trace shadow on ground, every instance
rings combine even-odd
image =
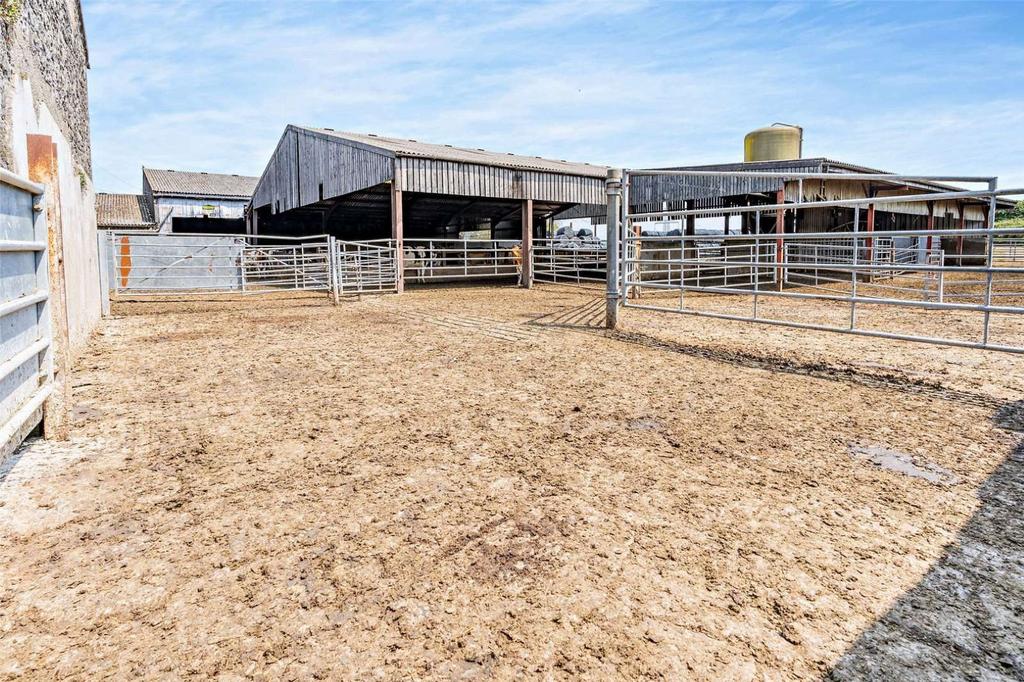
[[[1024,492],[1024,439],[1020,442],[979,490],[980,507],[939,560],[919,583],[897,600],[890,610],[861,635],[828,674],[831,680],[865,680],[1024,679]],[[1024,400],[1000,407],[992,419],[998,427],[1024,434]]]
[[[997,410],[1002,402],[987,395],[952,388],[941,384],[895,372],[868,371],[848,365],[837,365],[763,353],[756,353],[706,345],[686,344],[634,331],[606,330],[604,326],[605,301],[598,299],[576,307],[563,308],[530,320],[526,325],[597,333],[618,341],[741,367],[806,376],[833,381],[852,383],[872,388],[885,389]]]
[[[603,298],[597,298],[582,305],[573,307],[565,307],[530,320],[529,324],[544,327],[583,330],[598,330],[604,328],[606,303]]]

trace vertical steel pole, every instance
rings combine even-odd
[[[759,238],[760,232],[760,223],[761,211],[758,209],[755,214],[755,220],[753,248],[755,249],[754,285],[753,304],[753,316],[754,320],[758,320],[759,291],[760,273],[760,260],[761,242]]]
[[[989,207],[988,218],[986,227],[988,231],[987,237],[986,278],[985,307],[991,306],[992,298],[994,251],[995,236],[992,232],[995,228],[996,220],[997,198],[993,193],[989,200]],[[991,312],[986,309],[984,313],[983,344],[988,345]],[[991,180],[988,185],[991,192],[995,192],[997,188],[997,180]]]
[[[854,220],[853,231],[855,235],[853,238],[853,245],[852,264],[856,266],[859,260],[859,243],[857,235],[859,231],[859,222],[860,210],[859,206],[854,206]],[[859,275],[858,270],[854,268],[851,274],[851,298],[856,299]],[[856,326],[856,301],[851,299],[849,327],[852,331]]]
[[[533,282],[533,270],[532,266],[533,248],[533,212],[534,204],[533,199],[524,199],[522,203],[521,230],[522,232],[520,286],[531,289]]]
[[[629,290],[626,283],[633,269],[639,275],[640,267],[637,262],[640,258],[640,241],[630,242],[626,237],[633,236],[639,236],[639,230],[634,229],[629,216],[630,208],[630,174],[626,171],[622,171],[619,232],[620,250],[620,264],[619,268],[620,278],[620,307],[624,306]]]
[[[619,236],[623,170],[619,169],[608,169],[606,180],[607,209],[606,290],[606,327],[610,329],[617,329],[620,296],[619,273]]]
[[[777,280],[776,287],[778,291],[783,291],[785,280],[785,272],[782,266],[785,260],[785,250],[784,239],[780,237],[776,241],[776,261],[777,265],[776,274]],[[776,235],[782,235],[785,233],[785,209],[780,209],[776,211]],[[785,202],[785,189],[777,190],[776,197],[776,203],[782,206]]]
[[[332,300],[335,305],[340,304],[339,277],[337,253],[337,239],[333,236],[328,236],[328,257],[331,287]]]

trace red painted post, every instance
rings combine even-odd
[[[48,267],[50,291],[49,304],[51,313],[54,375],[54,390],[44,404],[43,432],[45,437],[66,440],[69,436],[71,397],[71,369],[67,296],[64,268],[63,230],[60,199],[58,155],[57,145],[47,135],[27,134],[28,179],[46,186],[46,214]]]

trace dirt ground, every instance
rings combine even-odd
[[[0,678],[219,677],[226,679],[510,679],[514,678],[861,679],[1024,679],[1024,406],[1024,362],[1017,356],[630,310],[615,334],[600,329],[604,304],[595,291],[545,286],[528,291],[511,288],[429,289],[328,305],[322,297],[206,302],[119,303],[82,359],[74,379],[75,419],[71,443],[33,443],[0,472]]]

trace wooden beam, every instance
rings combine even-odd
[[[532,288],[532,261],[531,257],[533,236],[533,199],[526,199],[522,201],[522,217],[521,221],[522,229],[521,263],[521,274],[520,285],[525,288]]]
[[[404,192],[398,187],[397,176],[391,183],[391,237],[394,242],[395,250],[395,258],[397,274],[397,292],[401,294],[404,290],[404,225],[402,200]]]

